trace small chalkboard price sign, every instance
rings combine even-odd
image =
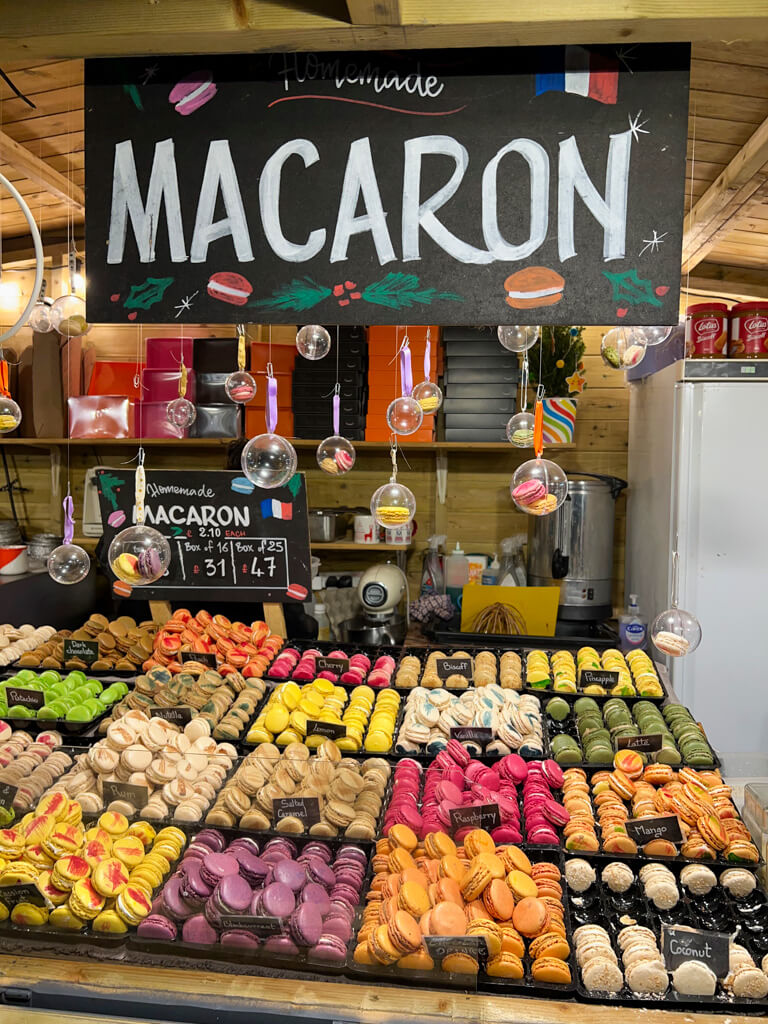
[[[606,670],[593,670],[583,669],[580,674],[580,681],[583,688],[589,685],[598,685],[603,687],[609,689],[617,685],[619,681],[619,672]]]
[[[493,739],[493,730],[489,727],[465,726],[455,726],[450,728],[450,738],[462,742],[473,742],[484,746]]]
[[[151,706],[150,711],[151,717],[157,717],[176,725],[183,726],[188,723],[192,719],[194,712],[192,707],[184,705],[172,707],[167,707]]]
[[[682,964],[688,961],[697,961],[709,967],[718,978],[723,978],[729,971],[729,959],[730,935],[723,933],[698,930],[686,927],[662,925],[662,948],[667,969],[673,971]]]
[[[201,652],[183,651],[179,653],[182,665],[191,662],[196,662],[215,670],[217,667],[217,657],[215,652]]]
[[[436,664],[436,670],[438,677],[444,681],[453,675],[461,675],[471,681],[473,673],[473,663],[471,658],[448,658],[444,659],[437,659]]]
[[[273,813],[275,820],[281,820],[287,817],[296,817],[308,828],[320,822],[320,810],[318,797],[285,797],[272,800]]]
[[[104,781],[103,786],[103,798],[106,805],[114,801],[124,801],[131,804],[139,810],[145,806],[149,798],[149,791],[147,786],[111,781]]]
[[[283,933],[282,919],[277,917],[229,914],[220,916],[219,925],[222,930],[245,930],[261,938],[266,938]]]
[[[45,695],[43,691],[17,687],[7,686],[5,691],[6,693],[6,700],[9,708],[17,705],[32,709],[38,709],[43,707],[45,703]]]
[[[0,786],[0,808],[7,810],[11,810],[13,807],[13,802],[17,794],[17,787],[9,783],[2,783]]]
[[[630,819],[625,822],[627,834],[640,846],[657,839],[664,839],[675,844],[681,843],[683,838],[679,820],[676,815],[666,815],[655,817]]]
[[[99,645],[98,641],[87,641],[70,638],[66,638],[63,643],[64,662],[75,659],[86,663],[89,666],[99,658]]]
[[[319,735],[331,739],[342,737],[347,735],[347,727],[343,724],[328,722],[317,720],[307,720],[306,736]]]
[[[452,954],[463,953],[476,959],[481,969],[486,967],[488,955],[488,949],[487,940],[482,936],[425,936],[424,941],[428,952],[437,965],[446,957]]]
[[[243,475],[234,471],[172,470],[146,472],[145,523],[167,537],[173,555],[166,574],[149,586],[133,588],[132,599],[188,600],[192,594],[198,601],[300,602],[307,598],[311,584],[306,484],[303,474],[295,474],[283,488],[258,489]],[[133,472],[101,468],[96,473],[105,551],[116,533],[135,520]],[[191,659],[202,661],[204,656],[189,651]]]
[[[647,735],[617,737],[617,748],[634,750],[640,753],[652,753],[661,750],[662,746],[662,734],[649,734]]]
[[[453,831],[465,828],[478,828],[490,831],[501,824],[500,813],[498,804],[491,803],[480,805],[470,805],[463,807],[450,809],[451,826]]]
[[[334,658],[318,656],[316,658],[316,672],[328,671],[340,676],[349,670],[349,659]]]

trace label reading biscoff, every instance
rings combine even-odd
[[[754,315],[739,318],[738,340],[743,346],[743,354],[747,357],[768,354],[768,317],[760,315]]]
[[[689,307],[686,318],[686,353],[689,357],[696,358],[706,357],[710,358],[725,357],[727,340],[727,308],[709,308],[700,306],[696,307]]]

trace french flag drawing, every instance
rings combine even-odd
[[[281,502],[275,499],[265,499],[260,502],[262,519],[274,518],[284,520],[292,520],[292,504]]]
[[[618,60],[604,54],[588,50],[579,46],[567,46],[558,48],[554,60],[553,67],[560,65],[557,69],[536,75],[536,96],[551,91],[568,93],[590,98],[605,104],[613,104],[617,103],[618,81]]]

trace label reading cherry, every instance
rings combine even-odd
[[[316,672],[328,671],[339,676],[349,670],[349,659],[335,658],[316,656]]]

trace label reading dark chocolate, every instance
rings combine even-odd
[[[47,907],[52,908],[53,904],[41,893],[37,886],[31,883],[25,884],[14,884],[0,887],[0,902],[4,903],[9,910],[19,903],[26,902],[39,907]]]
[[[424,941],[429,954],[438,967],[444,958],[453,954],[462,954],[469,955],[477,961],[483,970],[487,962],[488,950],[487,941],[484,936],[438,936],[425,936]]]
[[[68,638],[63,641],[63,654],[65,662],[74,659],[80,660],[90,666],[95,661],[99,658],[99,646],[98,641],[87,641]]]
[[[263,938],[283,934],[282,919],[278,917],[245,915],[222,915],[220,919],[220,926],[222,930],[244,930]]]
[[[317,720],[307,720],[307,727],[306,736],[317,735],[332,739],[340,738],[347,735],[347,728],[344,724],[326,722]]]
[[[349,670],[349,659],[334,658],[318,656],[317,655],[315,665],[316,672],[328,671],[340,676]]]
[[[450,728],[450,738],[462,742],[473,742],[484,746],[493,739],[493,730],[489,727],[458,726]]]
[[[469,680],[473,675],[473,664],[471,658],[448,658],[444,659],[437,659],[436,664],[436,670],[437,674],[442,680],[446,680],[453,675],[459,675],[463,676]]]
[[[498,804],[490,803],[481,805],[471,805],[451,809],[450,813],[452,832],[465,828],[480,828],[490,831],[501,824]]]
[[[204,652],[180,651],[180,659],[182,664],[189,662],[197,662],[215,670],[217,667],[217,657],[215,652]]]
[[[619,681],[619,671],[597,670],[593,670],[583,669],[580,674],[580,681],[583,688],[589,685],[599,685],[606,688],[611,688],[617,685]]]
[[[187,724],[192,718],[194,714],[194,709],[189,706],[182,705],[174,707],[162,707],[154,706],[149,709],[152,716],[160,718],[174,724],[183,725]]]
[[[627,833],[640,847],[655,839],[664,839],[674,844],[679,844],[683,840],[679,819],[676,815],[661,816],[626,820]]]
[[[2,783],[0,786],[0,808],[11,810],[13,807],[13,802],[17,794],[17,787],[7,783]]]
[[[37,709],[43,707],[45,703],[45,695],[43,691],[15,687],[13,686],[6,686],[5,690],[7,703],[9,708],[17,705]]]
[[[729,953],[730,935],[723,933],[662,925],[662,948],[667,969],[672,971],[682,964],[689,961],[698,961],[709,967],[718,978],[724,977],[729,972]]]
[[[296,817],[309,827],[320,822],[319,799],[312,797],[286,797],[273,799],[272,803],[274,820],[277,821],[287,817]]]
[[[650,735],[630,736],[617,737],[617,748],[634,750],[643,753],[655,752],[662,749],[662,734],[648,734]]]
[[[103,786],[103,798],[106,805],[114,801],[125,801],[131,804],[138,810],[142,809],[146,804],[149,798],[149,791],[147,786],[125,783],[117,781],[104,781]]]

